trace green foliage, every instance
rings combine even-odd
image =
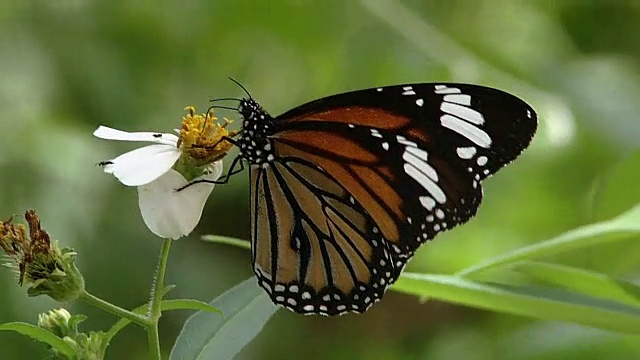
[[[392,289],[420,296],[427,296],[431,298],[496,311],[550,320],[561,320],[621,332],[640,335],[640,307],[633,307],[604,301],[597,298],[575,293],[529,286],[516,286],[501,284],[495,284],[473,281],[456,276],[433,275],[425,274],[405,273]]]
[[[178,310],[194,310],[218,314],[218,315],[222,316],[221,310],[206,303],[197,300],[189,299],[174,299],[170,300],[162,300],[161,305],[161,311]],[[132,323],[130,320],[122,318],[113,325],[107,333],[107,337],[109,341],[128,325]],[[132,310],[135,314],[143,315],[148,312],[148,304],[147,304]]]
[[[31,324],[19,322],[0,324],[0,331],[13,331],[30,337],[36,340],[47,344],[57,351],[61,354],[71,359],[75,357],[76,352],[71,344],[49,331]]]
[[[530,261],[524,261],[518,263],[513,266],[513,270],[524,274],[534,279],[570,290],[600,298],[609,299],[621,303],[633,306],[640,306],[640,287],[632,282],[615,279],[604,274],[577,268],[561,265]]]
[[[177,360],[231,359],[258,334],[271,316],[279,309],[271,303],[264,291],[257,286],[255,279],[251,278],[239,284],[212,301],[211,305],[221,310],[225,317],[221,318],[204,312],[197,313],[188,319],[179,335],[171,354],[170,359]]]
[[[469,277],[475,276],[479,273],[485,272],[492,269],[505,266],[519,261],[543,257],[561,253],[610,242],[623,240],[629,238],[637,238],[640,234],[640,204],[627,212],[612,220],[580,227],[552,239],[534,244],[514,251],[507,254],[490,259],[478,265],[466,269],[459,272],[458,275]]]

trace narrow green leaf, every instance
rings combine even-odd
[[[561,265],[539,262],[528,261],[515,264],[513,268],[514,270],[536,279],[563,287],[567,289],[593,296],[612,300],[634,306],[640,306],[640,286],[634,284],[630,282],[614,279],[604,274],[587,270]]]
[[[257,286],[255,278],[251,277],[223,294],[214,300],[210,304],[223,312],[224,318],[207,313],[199,312],[188,319],[178,337],[170,356],[170,360],[180,360],[231,359],[247,344],[255,337],[278,308],[270,301],[265,293]]]
[[[129,319],[122,318],[116,322],[109,330],[105,336],[109,343],[114,336],[128,325],[132,323]],[[132,310],[131,311],[137,314],[142,315],[147,314],[148,310],[148,303]]]
[[[221,310],[201,301],[190,299],[173,299],[171,300],[162,300],[161,305],[161,309],[162,311],[187,309],[188,310],[196,310],[210,312],[222,315]],[[130,320],[122,318],[115,323],[109,330],[106,335],[106,337],[109,341],[121,330],[131,323]],[[145,304],[131,311],[137,314],[143,315],[148,312],[148,304]]]
[[[218,235],[206,235],[202,237],[203,241],[235,246],[246,249],[250,249],[251,245],[249,241],[241,239],[230,237]]]
[[[640,205],[638,205],[621,215],[611,220],[592,224],[580,227],[569,231],[555,238],[518,249],[508,253],[488,260],[478,265],[473,266],[457,273],[460,276],[471,277],[485,271],[514,263],[518,261],[533,259],[613,241],[629,238],[631,236],[636,236],[640,235]]]
[[[566,321],[619,332],[634,334],[640,334],[640,307],[634,307],[560,290],[509,286],[483,283],[469,280],[458,276],[405,273],[392,288],[393,290],[459,304],[484,309],[542,319]]]
[[[75,358],[76,353],[72,346],[59,337],[49,331],[28,323],[16,322],[1,324],[0,327],[0,331],[13,331],[30,337],[34,339],[47,344],[69,358]]]
[[[198,300],[190,299],[173,299],[169,300],[163,300],[161,307],[163,311],[170,310],[179,310],[183,309],[192,310],[196,310],[213,313],[220,315],[224,315],[221,310],[207,303]]]

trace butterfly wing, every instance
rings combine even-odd
[[[277,132],[274,136],[276,150],[281,143],[296,149],[285,151],[281,155],[307,158],[335,176],[371,214],[395,253],[409,255],[426,240],[431,239],[440,232],[467,221],[475,214],[482,197],[480,182],[516,158],[529,144],[537,127],[537,118],[533,109],[519,98],[499,90],[475,85],[455,84],[413,84],[363,90],[329,97],[303,105],[276,118]]]
[[[380,299],[389,285],[396,279],[399,272],[395,270],[385,244],[379,235],[371,237],[369,233],[374,226],[373,220],[345,189],[330,176],[310,163],[299,159],[279,159],[270,167],[252,166],[251,171],[252,191],[252,257],[255,274],[261,287],[265,289],[274,302],[299,313],[333,315],[349,312],[363,312]]]
[[[270,138],[276,161],[264,167],[252,166],[252,212],[255,224],[252,231],[254,270],[273,300],[298,312],[332,314],[366,310],[370,301],[379,299],[388,285],[396,280],[406,262],[423,242],[450,228],[467,221],[474,215],[482,198],[480,182],[517,157],[529,144],[537,126],[537,118],[532,108],[516,97],[496,89],[464,84],[413,84],[362,90],[333,96],[307,103],[274,119],[275,132]]]

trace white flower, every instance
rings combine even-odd
[[[101,139],[125,141],[151,142],[156,144],[143,147],[123,154],[109,161],[103,163],[105,172],[112,174],[125,185],[130,186],[138,186],[147,184],[158,178],[169,171],[180,157],[182,153],[177,145],[179,137],[173,134],[146,132],[132,132],[132,133],[101,126],[92,134]]]
[[[143,219],[148,228],[155,234],[161,237],[175,239],[189,234],[199,222],[206,201],[215,186],[211,183],[198,183],[179,191],[174,190],[185,186],[189,182],[179,173],[172,169],[152,182],[138,187],[138,200]],[[214,181],[219,178],[223,171],[222,161],[218,161],[210,166],[209,174],[196,178]]]
[[[221,176],[223,169],[222,158],[232,145],[225,142],[218,144],[223,136],[232,135],[225,129],[226,125],[214,125],[213,113],[194,115],[194,108],[188,107],[189,113],[183,120],[180,137],[170,133],[138,132],[127,132],[103,126],[100,127],[92,134],[98,138],[121,141],[148,142],[152,144],[125,153],[111,160],[100,163],[106,173],[112,174],[124,185],[137,187],[139,207],[145,224],[155,234],[163,238],[177,239],[190,233],[199,222],[205,203],[216,184],[204,182],[193,184],[183,189],[188,184],[198,180],[215,181]],[[184,173],[189,174],[190,182],[185,178]]]

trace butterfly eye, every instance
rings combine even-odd
[[[249,163],[251,176],[252,255],[253,267],[259,283],[275,303],[298,313],[332,315],[365,311],[382,298],[387,288],[396,281],[405,265],[420,246],[440,233],[466,222],[474,216],[482,199],[481,181],[515,159],[529,144],[537,128],[537,118],[533,109],[517,97],[496,89],[466,84],[435,84],[423,83],[361,90],[332,96],[310,102],[273,118],[260,107],[243,88],[249,97],[240,101],[239,111],[245,122],[237,141],[241,159]]]

